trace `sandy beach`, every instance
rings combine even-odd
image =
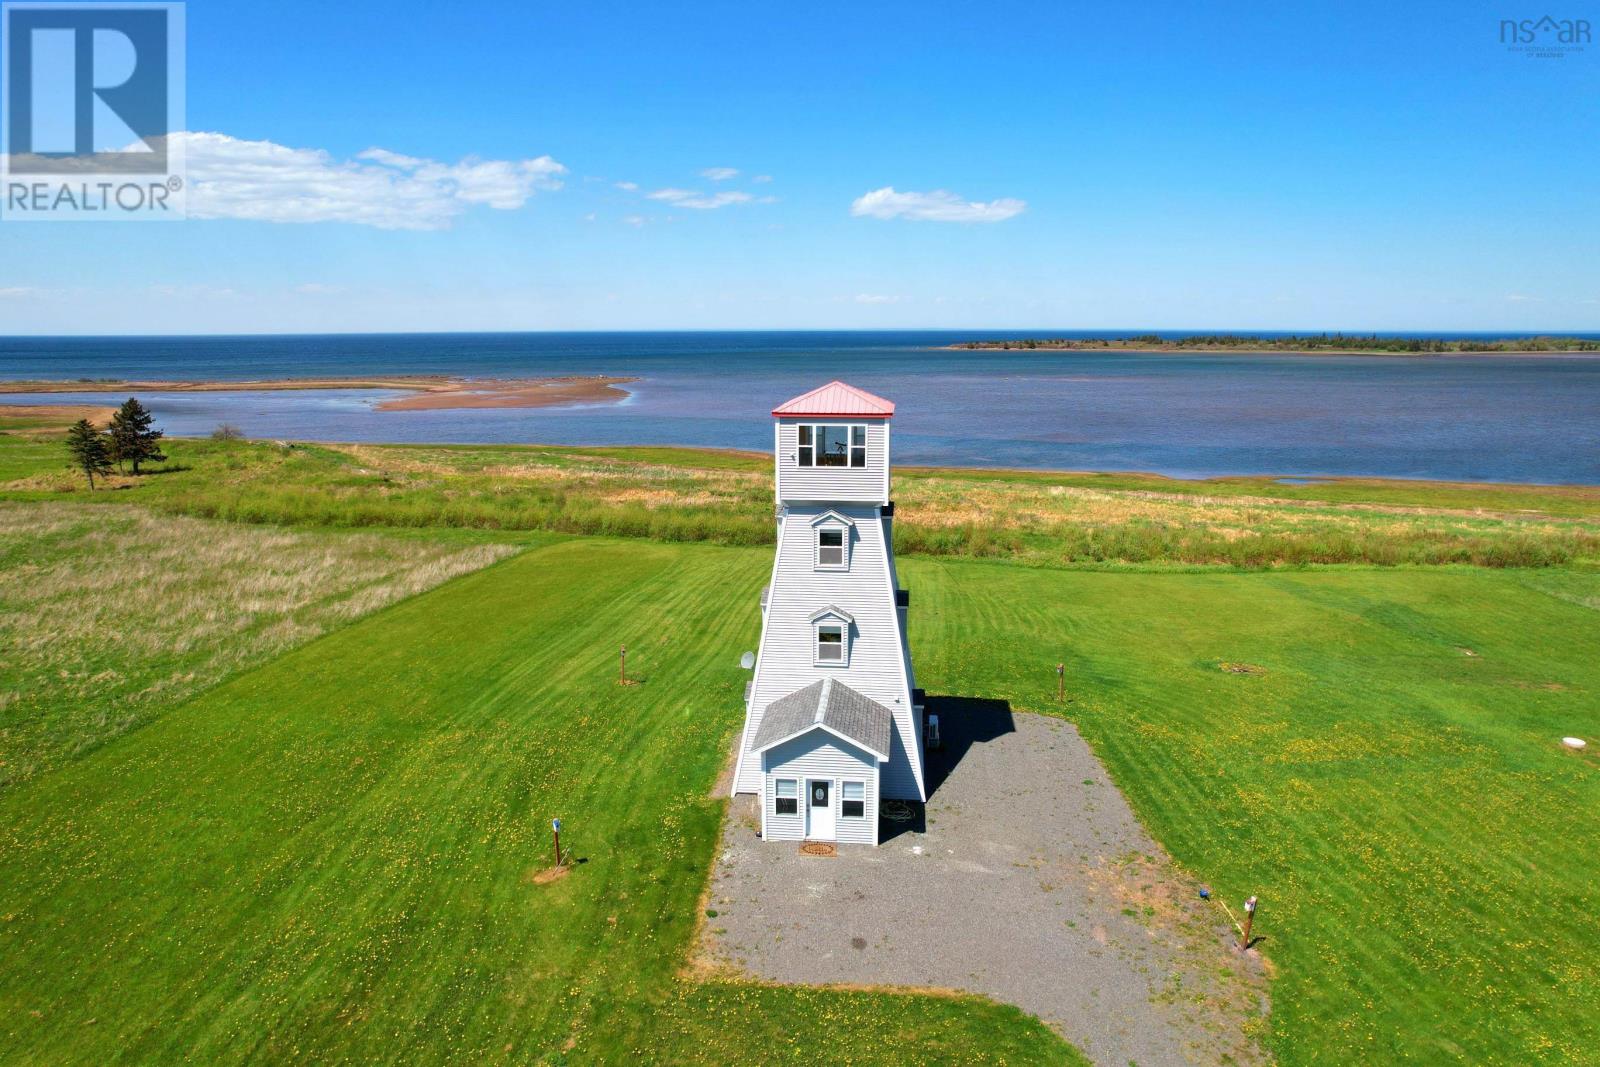
[[[98,426],[108,425],[115,408],[110,406],[76,405],[20,405],[0,404],[0,419],[13,424],[20,423],[27,426],[38,423],[50,426],[86,419]]]
[[[495,380],[471,379],[437,375],[404,375],[380,377],[287,378],[246,381],[102,380],[79,381],[44,380],[0,382],[0,393],[27,394],[62,393],[114,393],[119,394],[158,393],[374,389],[403,390],[412,394],[379,402],[375,409],[391,411],[478,408],[534,408],[622,402],[630,394],[619,386],[639,380],[631,377],[577,376]]]

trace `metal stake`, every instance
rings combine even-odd
[[[555,858],[555,865],[558,869],[562,864],[562,857],[559,838],[560,828],[560,819],[556,818],[552,820],[553,835]]]
[[[626,656],[626,645],[621,645],[619,655],[619,684],[626,684],[626,672],[625,668]]]
[[[1247,899],[1244,905],[1246,917],[1241,934],[1241,950],[1248,950],[1250,942],[1254,914],[1257,906],[1257,897],[1253,895]]]
[[[1058,692],[1057,696],[1058,702],[1064,699],[1064,663],[1058,663],[1056,670],[1058,677]]]

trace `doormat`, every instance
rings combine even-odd
[[[835,844],[827,842],[814,842],[808,841],[801,844],[799,851],[801,855],[824,857],[837,857],[837,849]]]

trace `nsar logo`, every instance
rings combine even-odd
[[[1499,25],[1499,41],[1509,51],[1521,53],[1531,58],[1561,58],[1584,51],[1585,46],[1592,43],[1592,25],[1587,19],[1558,19],[1548,14],[1538,18],[1502,19]]]

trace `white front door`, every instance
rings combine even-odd
[[[806,838],[814,840],[835,840],[835,824],[833,786],[832,780],[822,779],[808,779],[806,803],[807,807]]]

